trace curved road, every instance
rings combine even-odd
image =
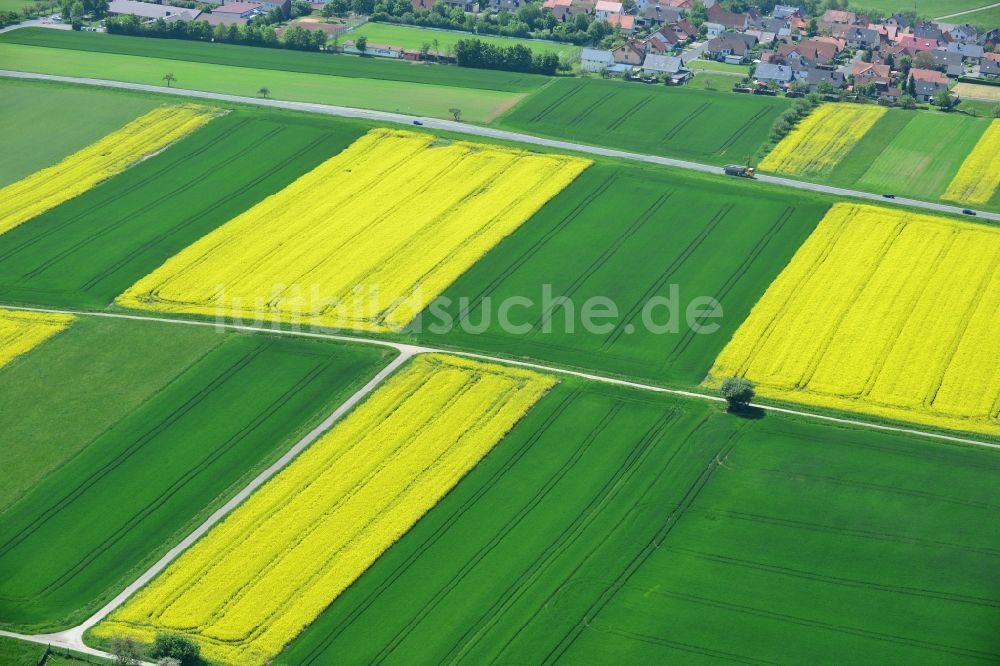
[[[540,137],[533,135],[447,120],[419,117],[396,113],[312,103],[257,98],[185,89],[98,79],[41,74],[0,69],[1,77],[54,81],[149,92],[236,103],[247,104],[398,124],[411,125],[416,121],[429,128],[462,133],[601,156],[648,163],[707,173],[723,177],[721,167],[707,164]],[[785,187],[873,201],[883,204],[893,203],[926,210],[930,212],[963,215],[961,207],[901,197],[888,200],[877,194],[800,181],[776,176],[760,175],[755,180]],[[977,217],[1000,222],[1000,213],[977,211]]]

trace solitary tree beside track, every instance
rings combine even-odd
[[[258,91],[258,95],[266,99],[269,96],[270,92],[269,88],[265,86],[262,86]]]
[[[722,395],[726,400],[731,411],[739,411],[745,409],[754,398],[755,392],[753,383],[742,377],[731,376],[724,379],[721,385],[720,391]]]
[[[171,87],[171,84],[177,80],[173,73],[166,73],[161,79],[167,82],[168,87]]]

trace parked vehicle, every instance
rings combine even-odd
[[[423,121],[419,120],[413,120],[413,125],[421,126],[424,125]]]
[[[755,169],[749,166],[735,165],[726,165],[724,169],[725,175],[750,178],[755,178]]]
[[[970,209],[963,209],[962,212],[963,214],[972,216],[976,216],[977,214],[976,212]]]

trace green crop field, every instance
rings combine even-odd
[[[204,234],[227,221],[343,149],[365,130],[356,122],[256,111],[235,111],[212,122],[175,145],[88,192],[0,236],[0,297],[2,301],[65,306],[103,307],[141,277]]]
[[[405,49],[419,50],[424,44],[431,44],[437,38],[440,54],[452,53],[457,40],[475,38],[497,46],[511,46],[519,44],[528,47],[535,53],[552,52],[566,58],[578,58],[581,48],[572,44],[563,44],[547,41],[475,34],[455,31],[430,29],[414,26],[369,22],[343,36],[343,40],[353,39],[362,34],[372,44],[390,45]]]
[[[828,208],[829,201],[811,195],[766,189],[758,184],[699,177],[651,167],[598,163],[589,168],[527,223],[478,262],[444,293],[438,303],[456,325],[445,335],[437,334],[435,304],[419,319],[417,341],[481,350],[658,381],[698,384],[731,334]],[[685,323],[689,306],[704,296],[721,302],[721,318],[695,318],[703,324],[718,323],[716,331],[697,334]],[[618,316],[596,320],[602,328],[584,329],[581,312],[590,299],[610,299]],[[500,321],[499,306],[514,299],[531,299],[533,304],[510,309],[508,328]],[[573,300],[569,322],[566,308],[553,305],[560,296]],[[551,291],[549,307],[543,302],[546,284]],[[646,305],[659,299],[665,303],[650,310]]]
[[[190,366],[221,343],[225,337],[208,328],[151,326],[143,322],[84,318],[76,321],[67,329],[0,369],[0,401],[5,407],[0,413],[0,428],[5,435],[0,472],[0,513],[55,469],[74,456],[90,442],[174,381]]]
[[[994,628],[1000,620],[1000,581],[995,564],[1000,536],[993,480],[1000,467],[993,452],[946,446],[880,433],[771,416],[758,420],[733,418],[706,404],[566,381],[554,391],[428,515],[378,561],[275,661],[304,666],[331,663],[718,663],[854,663],[861,654],[865,663],[974,663],[1000,659]]]
[[[0,79],[0,115],[8,129],[4,132],[3,148],[0,152],[0,188],[33,172],[51,165],[121,126],[157,105],[157,100],[131,95],[110,95],[99,90],[80,87],[56,86],[10,79]]]
[[[832,170],[805,178],[816,182],[881,194],[887,193],[932,201],[937,201],[992,121],[986,117],[974,117],[957,113],[946,114],[936,111],[889,109]],[[988,210],[1000,210],[1000,198],[980,207]]]
[[[62,31],[38,28],[24,28],[0,35],[0,43],[20,44],[24,45],[195,62],[253,69],[328,75],[340,78],[358,78],[510,92],[531,92],[548,82],[548,77],[521,73],[472,69],[395,61],[383,58],[369,58],[323,53],[168,39],[160,39],[98,33]]]
[[[731,94],[592,79],[558,79],[551,85],[522,102],[495,123],[506,128],[573,141],[717,164],[746,161],[767,139],[774,120],[788,106],[786,99]]]
[[[865,190],[916,194],[922,198],[936,199],[943,193],[966,158],[990,124],[991,120],[958,116],[942,118],[940,114],[922,113],[910,113],[906,123],[872,161],[868,161],[872,147],[864,148],[859,156],[848,156],[848,165],[852,161],[870,165],[863,175],[853,184]],[[879,125],[875,126],[871,139],[879,143]],[[927,149],[932,141],[933,150]]]
[[[336,76],[269,69],[256,69],[189,61],[33,46],[0,41],[0,61],[6,69],[67,76],[98,78],[151,85],[164,85],[163,76],[169,72],[176,76],[176,87],[219,93],[255,97],[262,86],[269,88],[271,97],[289,101],[310,102],[389,111],[432,117],[450,118],[449,108],[460,108],[464,120],[486,122],[505,111],[522,98],[525,93],[519,93],[353,76]],[[252,47],[233,47],[251,49],[253,54],[269,49]],[[0,36],[18,34],[20,30]],[[146,41],[157,41],[144,38],[134,38]]]
[[[926,18],[933,18],[986,6],[992,4],[991,0],[850,0],[851,9],[873,9],[889,15],[895,12],[916,10],[919,16]],[[965,21],[965,16],[955,18],[960,21]]]
[[[0,515],[0,624],[9,627],[41,629],[73,625],[105,602],[241,486],[294,443],[371,376],[392,351],[317,340],[211,332],[221,338],[205,351],[205,340],[194,340],[199,356],[171,380],[94,436]],[[49,415],[48,431],[65,433],[78,417],[60,418],[61,405],[48,398],[29,409]],[[167,325],[144,322],[151,344]],[[118,335],[108,330],[102,344],[115,349]],[[111,376],[107,380],[120,383],[131,378]],[[57,365],[67,376],[71,367]],[[23,457],[31,454],[19,445]],[[0,373],[0,385],[8,376]]]
[[[959,22],[967,22],[985,29],[995,29],[1000,28],[1000,7],[993,6],[989,8],[950,19]]]

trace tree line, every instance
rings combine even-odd
[[[516,44],[508,47],[493,45],[477,38],[460,40],[455,44],[454,53],[459,66],[551,75],[555,74],[560,62],[556,53],[548,52],[536,54],[524,45]]]
[[[181,20],[168,22],[161,18],[148,23],[142,23],[136,16],[124,15],[106,19],[107,32],[113,34],[205,41],[301,50],[319,50],[326,45],[327,35],[321,30],[311,31],[298,26],[288,28],[280,39],[275,28],[270,23],[253,21],[245,25],[234,23],[227,25],[220,24],[213,26],[204,20],[188,21]]]

